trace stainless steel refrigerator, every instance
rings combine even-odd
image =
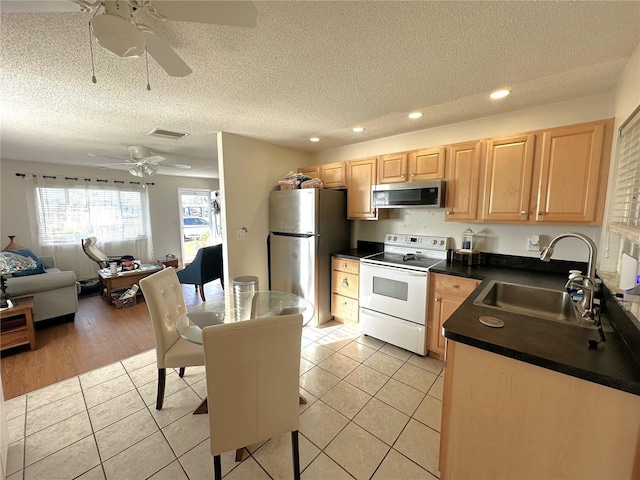
[[[346,195],[345,191],[308,188],[310,189],[280,190],[271,192],[270,199],[269,272],[271,290],[290,292],[303,297],[313,303],[315,310],[313,323],[317,325],[327,322],[332,318],[330,311],[331,293],[331,253],[350,248],[351,222],[347,220]]]

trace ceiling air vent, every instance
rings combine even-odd
[[[165,130],[163,129],[155,128],[150,132],[146,135],[177,140],[186,137],[189,133],[184,133]]]

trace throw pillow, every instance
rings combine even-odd
[[[0,251],[0,257],[7,265],[10,271],[13,271],[12,276],[20,276],[20,273],[28,272],[37,268],[37,263],[32,257],[17,254],[13,251]]]
[[[19,273],[12,276],[23,276],[39,274],[46,273],[45,269],[41,261],[35,253],[29,249],[23,248],[24,249],[12,250],[12,252],[22,256],[32,258],[36,263],[35,269],[27,270],[23,272],[17,272]]]

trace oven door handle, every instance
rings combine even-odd
[[[367,266],[371,269],[381,269],[393,271],[406,275],[420,277],[426,277],[429,272],[420,272],[408,269],[402,268],[391,267],[379,265],[374,265],[370,263],[364,263],[363,266]]]

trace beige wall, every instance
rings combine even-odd
[[[83,176],[95,178],[105,178],[128,181],[134,179],[128,172],[95,168],[6,160],[0,162],[0,222],[1,242],[0,247],[4,247],[8,242],[7,235],[16,235],[16,240],[19,244],[32,247],[37,254],[37,248],[31,244],[31,236],[28,215],[26,196],[22,180],[15,173],[32,173],[63,176]],[[158,175],[150,179],[155,185],[149,187],[150,213],[154,254],[158,259],[168,253],[180,254],[180,238],[178,188],[200,188],[214,190],[218,188],[218,179],[178,177]],[[65,265],[59,265],[62,269]]]
[[[614,97],[612,93],[593,96],[449,125],[442,126],[324,151],[313,154],[312,163],[321,164],[425,147],[462,142],[476,139],[610,118],[614,116]],[[450,236],[456,242],[455,246],[460,247],[460,236],[468,226],[479,236],[478,248],[482,251],[534,257],[538,253],[527,251],[527,238],[533,234],[539,235],[543,244],[559,233],[570,231],[579,231],[591,237],[598,244],[600,237],[601,227],[524,226],[517,225],[448,223],[444,221],[444,209],[419,209],[392,209],[388,220],[354,222],[354,240],[383,241],[385,234],[391,232]],[[579,240],[567,239],[558,243],[553,258],[586,261],[588,249]]]
[[[225,265],[225,284],[231,286],[231,280],[236,277],[249,275],[258,277],[261,289],[268,289],[267,246],[267,239],[269,231],[268,217],[269,213],[268,207],[269,193],[278,186],[278,182],[291,170],[295,171],[300,165],[308,165],[310,161],[309,154],[221,131],[218,135],[218,151],[221,193],[223,206],[223,223],[226,227],[223,232],[223,238]],[[236,238],[236,232],[244,227],[248,230],[243,241]]]

